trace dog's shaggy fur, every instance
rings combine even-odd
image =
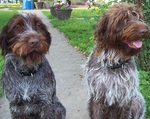
[[[63,105],[59,101],[56,95],[56,83],[55,79],[54,74],[45,56],[49,49],[51,42],[51,36],[46,27],[42,22],[37,16],[32,14],[23,13],[13,16],[7,24],[3,29],[0,35],[0,45],[2,49],[2,54],[6,59],[2,77],[4,91],[8,100],[10,104],[10,110],[12,115],[12,119],[65,119],[66,111]]]
[[[142,45],[141,39],[147,34],[148,30],[147,25],[143,22],[141,13],[135,6],[124,3],[119,3],[121,4],[116,4],[112,5],[108,11],[102,17],[98,24],[98,26],[95,31],[94,38],[96,42],[95,48],[90,55],[86,63],[85,70],[85,77],[87,81],[90,97],[89,102],[89,113],[91,119],[143,119],[145,110],[145,102],[143,97],[138,90],[139,81],[138,77],[138,73],[135,62],[133,56],[138,53]]]

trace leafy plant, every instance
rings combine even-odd
[[[67,9],[66,6],[63,5],[60,9],[62,10],[66,10]]]
[[[146,108],[147,106],[146,113],[147,119],[150,118],[150,94],[149,96],[150,88],[150,79],[149,81],[150,77],[150,71],[146,72],[147,71],[140,71],[139,76],[140,80],[141,78],[140,82],[141,80],[140,86],[140,90],[144,96],[146,101]]]
[[[137,64],[139,69],[147,71],[150,71],[150,41],[149,43],[150,39],[150,32],[147,37],[143,40],[144,43],[142,48],[138,55],[136,57]]]
[[[145,19],[150,26],[150,0],[146,0],[144,5],[143,6],[144,11],[143,11],[145,18]]]

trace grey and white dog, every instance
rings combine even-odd
[[[5,56],[5,63],[3,71],[2,78],[3,86],[6,97],[9,101],[11,114],[13,119],[65,119],[66,111],[65,107],[61,104],[56,95],[56,84],[55,77],[50,65],[44,55],[48,52],[51,42],[51,36],[46,27],[43,23],[36,15],[23,13],[24,14],[18,14],[11,18],[9,22],[4,27],[0,35],[0,45],[2,49],[2,55]]]
[[[90,119],[144,119],[145,107],[145,101],[142,95],[138,89],[139,84],[138,73],[135,62],[133,56],[137,54],[142,46],[142,38],[144,38],[148,31],[148,27],[147,26],[142,19],[142,14],[134,5],[130,5],[125,3],[121,3],[112,5],[110,8],[101,18],[95,31],[94,38],[96,42],[95,48],[94,48],[87,61],[85,67],[85,77],[87,81],[88,88],[90,97],[89,102],[89,111]]]

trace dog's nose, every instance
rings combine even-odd
[[[32,38],[28,41],[31,47],[37,46],[39,44],[39,40],[36,38]]]

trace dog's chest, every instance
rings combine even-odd
[[[10,101],[13,100],[11,101],[19,100],[25,102],[37,103],[38,102],[44,100],[51,100],[48,98],[52,97],[53,94],[55,90],[54,85],[55,87],[55,82],[51,83],[50,83],[49,79],[47,79],[43,77],[34,76],[30,77],[28,76],[26,76],[20,79],[14,79],[14,81],[10,82],[10,85],[6,86],[5,85],[5,90],[6,96]]]
[[[134,61],[132,58],[128,63],[125,63],[122,67],[114,69],[110,67],[111,64],[106,62],[106,60],[102,60],[103,57],[101,57],[101,59],[90,57],[88,61],[87,62],[85,69],[85,78],[87,79],[87,83],[89,88],[89,93],[93,95],[96,99],[97,100],[101,100],[99,99],[104,98],[106,103],[109,105],[111,105],[117,102],[121,105],[122,105],[129,102],[131,99],[136,93],[138,85],[138,79],[137,72]]]
[[[2,78],[5,92],[7,99],[12,102],[14,101],[15,102],[19,100],[20,101],[35,103],[39,101],[46,100],[50,100],[50,99],[55,91],[55,80],[53,72],[51,69],[50,65],[46,62],[48,61],[44,61],[44,62],[42,65],[34,74],[30,75],[24,75],[20,73],[17,69],[18,68],[14,68],[11,62],[7,62],[5,65],[5,66]]]
[[[40,98],[38,99],[42,100],[44,99],[42,99],[44,95],[46,99],[46,96],[48,99],[48,94],[50,97],[51,90],[53,93],[53,86],[54,84],[49,83],[48,79],[44,79],[44,77],[37,77],[31,76],[34,78],[25,77],[18,82],[13,82],[16,83],[17,83],[16,89],[16,93],[17,91],[18,95],[21,95],[22,99],[25,100],[29,101],[33,99],[31,98]],[[14,85],[15,87],[15,84]]]

